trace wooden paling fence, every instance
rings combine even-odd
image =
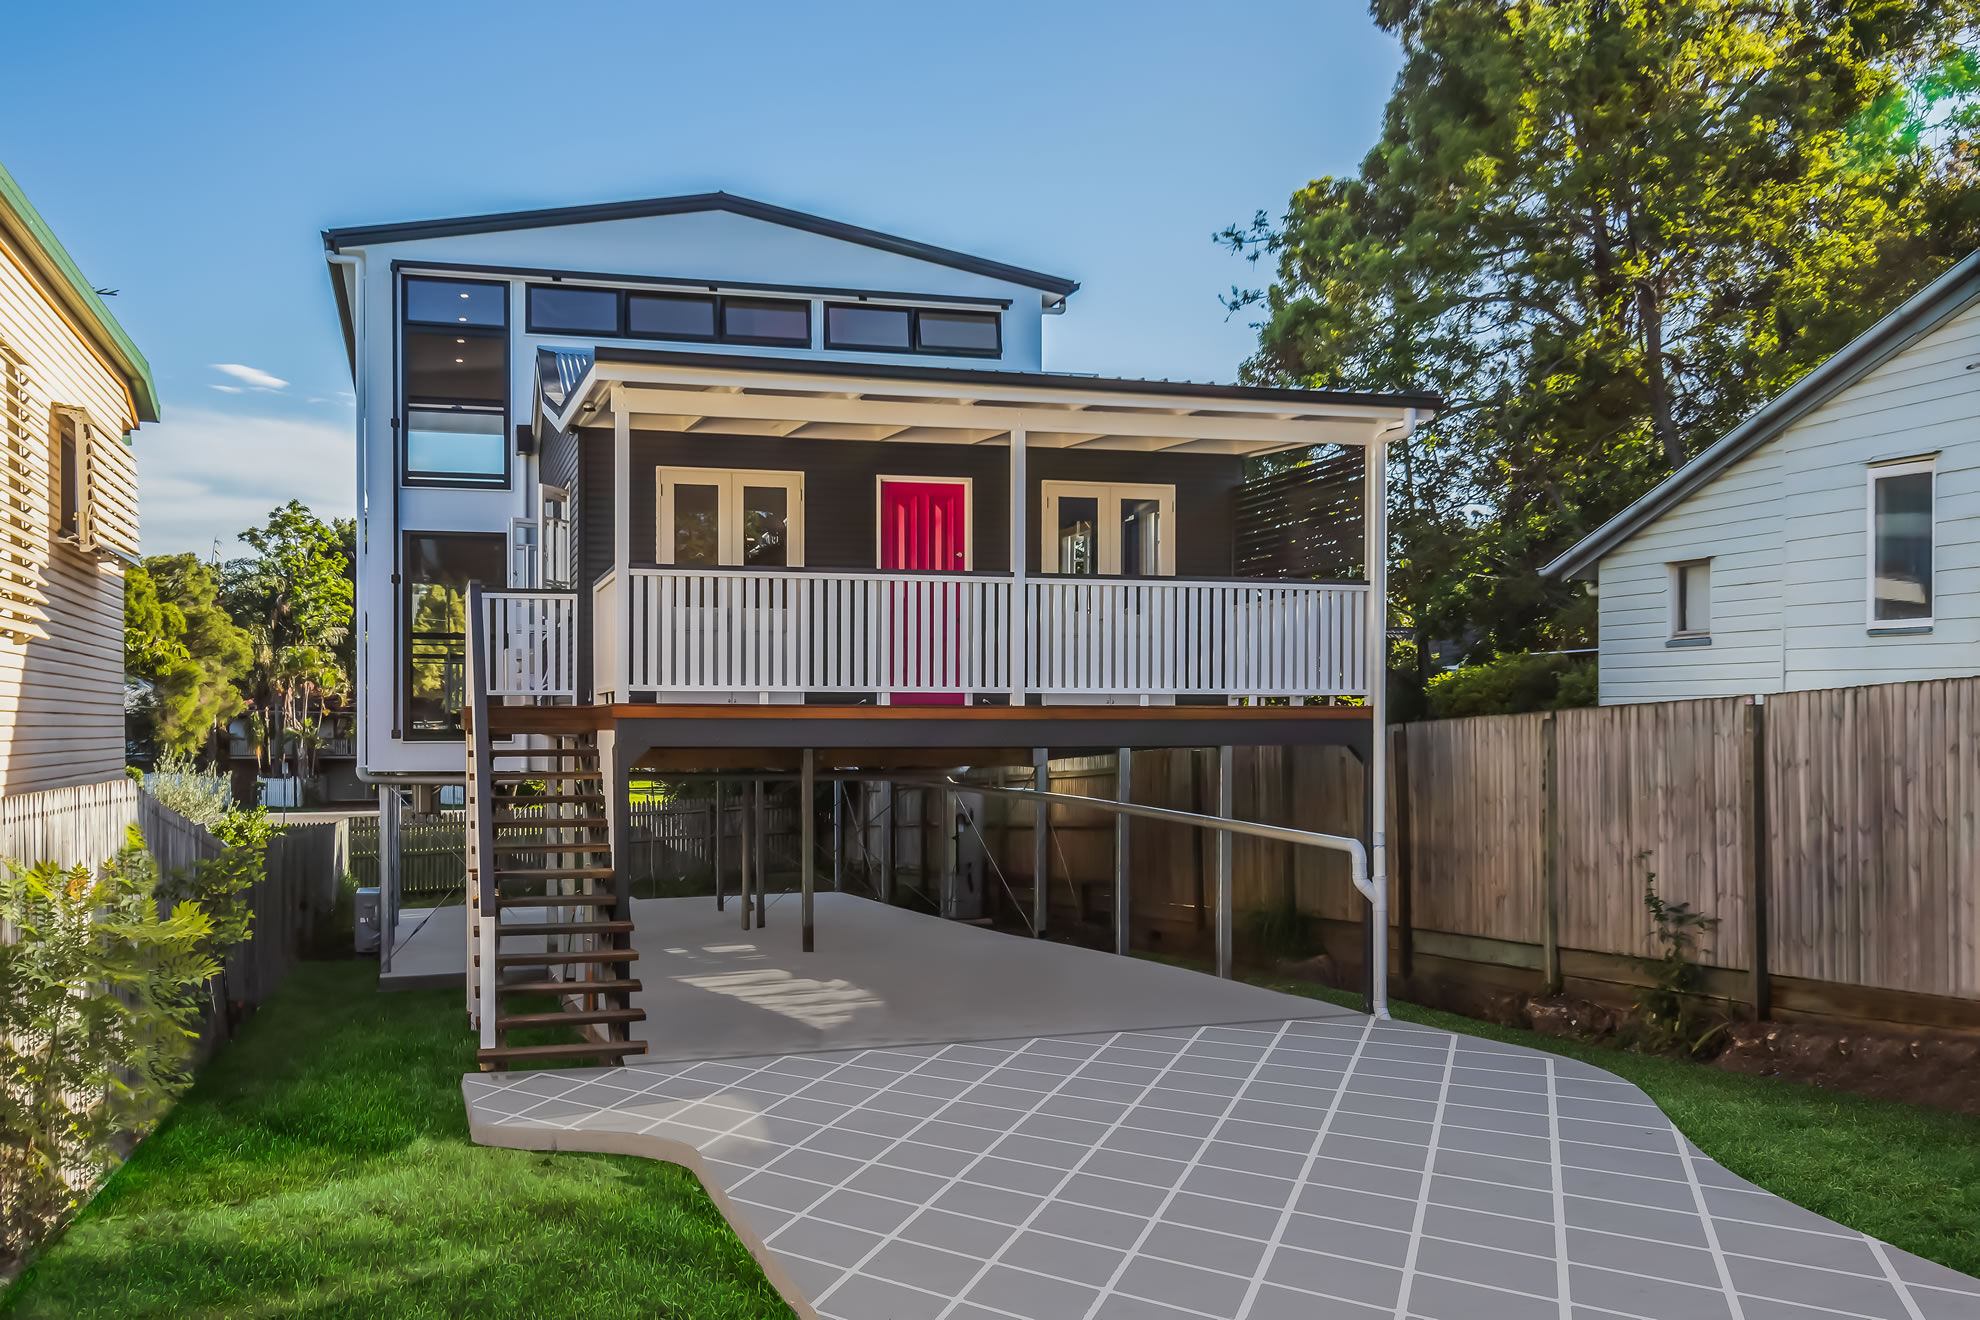
[[[1391,937],[1399,976],[1476,977],[1498,985],[1509,968],[1541,987],[1575,983],[1639,984],[1658,948],[1645,889],[1718,921],[1701,942],[1707,992],[1752,1008],[1937,1025],[1980,1026],[1980,678],[1807,692],[1418,723],[1391,729]],[[1340,857],[1240,837],[1233,848],[1240,946],[1304,939],[1303,951],[1360,961],[1346,924],[1362,917]],[[1337,833],[1363,834],[1363,774],[1356,757],[1337,749],[1238,749],[1237,816]],[[1131,825],[1131,913],[1136,944],[1160,950],[1207,947],[1210,840],[1185,827],[1137,820]],[[1113,818],[1054,805],[1049,856],[1053,920],[1096,919],[1112,907]],[[1207,751],[1138,752],[1131,772],[1136,801],[1202,812],[1214,804],[1214,761]],[[1031,807],[992,800],[981,808],[1000,876],[1024,894],[1031,887]],[[1053,762],[1051,787],[1063,793],[1114,796],[1114,758]],[[1029,772],[1007,772],[1002,782],[1029,784]]]
[[[220,856],[224,844],[211,831],[163,805],[128,777],[111,781],[32,794],[0,796],[0,855],[27,865],[49,860],[65,866],[102,864],[127,845],[129,827],[136,825],[162,876]],[[289,826],[268,846],[264,876],[248,891],[247,902],[255,915],[251,937],[230,953],[222,974],[221,995],[232,1006],[252,1006],[264,1001],[316,937],[317,930],[333,911],[347,864],[335,824]],[[0,927],[0,943],[15,938],[12,931]]]

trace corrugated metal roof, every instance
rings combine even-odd
[[[0,221],[29,249],[27,256],[38,260],[61,285],[73,304],[69,310],[84,322],[84,328],[108,354],[129,385],[139,421],[156,422],[159,418],[157,393],[147,361],[128,336],[4,165],[0,165]]]

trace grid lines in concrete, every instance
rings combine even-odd
[[[1319,1317],[1461,1320],[1537,1317],[1637,1320],[1939,1320],[1980,1315],[1980,1284],[1805,1212],[1731,1175],[1695,1149],[1635,1086],[1576,1061],[1403,1024],[1329,1018],[872,1049],[622,1068],[467,1076],[463,1083],[477,1140],[525,1147],[623,1150],[682,1160],[694,1168],[800,1314],[835,1320],[1063,1320],[1308,1320]]]

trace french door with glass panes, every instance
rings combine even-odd
[[[1174,576],[1175,487],[1166,485],[1114,484],[1062,481],[1043,481],[1042,562],[1043,572],[1077,575],[1132,576]]]
[[[656,561],[662,565],[693,566],[799,567],[803,565],[803,475],[796,472],[662,467],[656,471],[657,519]]]

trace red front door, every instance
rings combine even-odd
[[[880,495],[880,567],[882,571],[919,572],[961,572],[967,567],[965,486],[955,482],[900,480],[882,480]],[[895,657],[897,670],[919,683],[938,682],[943,672],[954,674],[959,640],[950,590],[944,588],[908,586],[896,591]],[[893,693],[893,704],[963,704],[966,695],[960,692]]]

